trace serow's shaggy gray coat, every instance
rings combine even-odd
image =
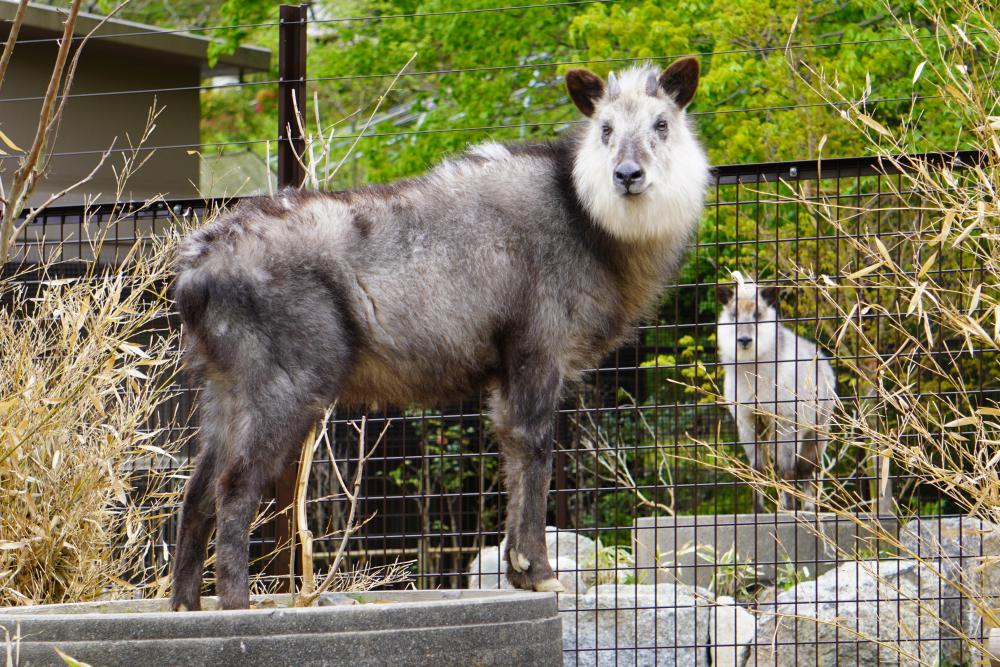
[[[184,497],[173,574],[173,608],[198,609],[205,550],[213,523],[217,524],[217,589],[225,609],[248,607],[248,529],[262,493],[296,457],[306,434],[326,404],[440,404],[487,389],[506,479],[509,580],[519,589],[558,590],[546,553],[544,527],[552,461],[553,417],[564,385],[615,347],[649,308],[678,265],[700,217],[708,174],[706,160],[684,113],[698,85],[698,62],[685,58],[661,73],[644,66],[602,79],[584,69],[567,72],[567,91],[589,122],[566,138],[543,145],[483,144],[415,179],[342,193],[283,192],[274,197],[248,200],[187,238],[180,251],[175,295],[185,329],[187,363],[201,383],[201,452]]]

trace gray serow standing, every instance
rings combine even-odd
[[[542,145],[483,144],[413,180],[341,193],[286,192],[245,202],[189,237],[181,248],[175,289],[186,337],[187,364],[201,381],[201,453],[185,493],[173,573],[173,609],[198,609],[205,550],[213,524],[217,524],[217,588],[224,609],[248,608],[248,528],[263,491],[296,459],[308,430],[327,405],[441,404],[486,389],[499,442],[507,490],[508,578],[517,589],[560,590],[546,556],[544,526],[552,463],[554,414],[564,386],[614,348],[649,309],[679,263],[702,212],[709,165],[684,113],[698,86],[698,62],[684,58],[661,73],[647,66],[602,78],[583,69],[565,75],[570,97],[589,121],[565,138]]]

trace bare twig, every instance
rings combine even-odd
[[[28,4],[28,0],[20,0],[17,10],[11,24],[10,32],[4,47],[3,53],[0,57],[0,86],[2,86],[6,73],[19,32],[23,24],[25,14]]]
[[[59,48],[39,114],[39,119],[34,139],[30,148],[15,173],[9,191],[9,199],[5,204],[0,232],[0,260],[6,260],[12,238],[14,222],[31,193],[40,174],[35,169],[45,146],[51,116],[62,81],[81,3],[81,0],[73,0],[64,24],[63,36],[59,44]]]
[[[17,226],[15,233],[25,226],[30,225],[37,217],[41,213],[50,205],[70,192],[90,181],[96,173],[105,163],[114,147],[114,142],[110,147],[104,151],[99,159],[89,173],[74,183],[52,194],[43,202],[40,205],[32,207],[29,212]]]
[[[54,143],[83,48],[88,40],[111,18],[127,5],[130,0],[122,2],[98,22],[80,42],[67,70],[67,62],[76,29],[81,0],[73,0],[64,23],[62,38],[59,42],[59,48],[40,110],[34,139],[15,172],[8,187],[4,187],[0,207],[0,265],[9,258],[16,233],[24,226],[25,222],[17,222],[32,195],[39,180],[48,167],[50,156],[46,156],[46,148]],[[87,177],[72,186],[77,187],[88,181],[107,159],[107,150]],[[1,63],[4,73],[13,48],[13,43],[9,38],[2,57],[7,59]],[[16,37],[12,28],[11,38]],[[20,5],[17,13],[23,13]],[[47,204],[55,200],[50,197]]]
[[[303,589],[296,594],[294,604],[298,607],[310,606],[315,600],[328,591],[338,579],[337,574],[341,566],[350,541],[366,522],[359,522],[357,518],[358,513],[361,488],[365,466],[374,451],[381,442],[390,425],[388,420],[371,448],[367,448],[367,419],[363,416],[359,422],[350,422],[357,433],[358,445],[357,463],[350,484],[343,478],[335,459],[331,458],[331,465],[341,490],[348,503],[348,514],[335,555],[326,575],[317,587],[311,579],[304,582]],[[307,468],[311,467],[311,458],[304,455],[299,474],[301,498],[296,501],[300,508],[299,533],[305,536],[302,544],[311,543],[312,536],[305,523],[305,485],[301,481],[308,478]],[[325,437],[326,425],[332,413],[332,407],[325,415],[320,437]],[[311,449],[319,443],[313,438],[306,446]],[[311,563],[308,569],[311,573],[312,567]],[[303,571],[307,568],[303,563]]]
[[[338,172],[344,163],[353,152],[361,138],[366,133],[370,126],[372,121],[384,102],[388,94],[393,88],[401,75],[409,66],[414,61],[418,54],[415,52],[394,77],[387,88],[385,93],[380,96],[372,112],[369,116],[362,130],[358,133],[350,147],[343,157],[338,163],[334,169],[334,173]]]
[[[296,484],[295,497],[295,509],[297,532],[301,546],[302,582],[300,595],[305,598],[311,596],[315,588],[313,549],[313,535],[308,526],[308,518],[306,512],[306,503],[308,492],[308,485],[313,459],[313,454],[319,443],[316,437],[316,429],[314,425],[310,430],[302,448]],[[332,411],[331,407],[324,416],[323,423],[325,427]],[[290,557],[294,559],[295,551],[294,546],[290,550]],[[290,566],[289,571],[294,573],[294,567]],[[320,435],[325,434],[325,428]]]
[[[46,132],[48,136],[47,143],[55,146],[62,120],[64,108],[69,98],[69,94],[75,79],[76,70],[85,46],[94,35],[111,19],[132,1],[130,0],[122,0],[117,6],[101,18],[93,28],[80,40],[65,76],[59,103],[46,128]],[[41,170],[47,170],[51,155],[48,155]],[[156,103],[154,99],[154,108]]]
[[[330,125],[328,134],[323,127],[320,114],[318,95],[314,94],[313,103],[316,128],[316,137],[308,133],[305,124],[305,115],[300,108],[298,98],[293,94],[292,99],[295,122],[300,136],[304,138],[304,149],[302,154],[294,153],[295,158],[303,169],[306,175],[301,187],[309,186],[319,188],[330,182],[354,151],[361,137],[356,136],[346,152],[331,171],[330,164],[333,148],[334,134],[338,126],[359,114],[361,110],[357,109],[345,115]],[[397,73],[379,97],[360,134],[367,131],[390,92],[392,91],[402,74],[417,57],[416,52]],[[287,134],[291,137],[291,123],[285,128]],[[322,165],[322,177],[319,173]],[[319,155],[315,153],[317,146]]]

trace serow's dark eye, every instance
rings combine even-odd
[[[606,123],[602,125],[602,138],[606,140],[610,136],[612,132],[612,128],[610,124]]]
[[[668,126],[667,122],[664,120],[658,120],[655,125],[655,129],[660,132],[666,131]]]

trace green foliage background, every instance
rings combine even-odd
[[[482,140],[545,140],[567,130],[579,118],[563,90],[561,74],[581,62],[602,75],[632,59],[666,62],[679,55],[701,54],[703,78],[691,111],[713,163],[722,164],[864,155],[871,149],[866,140],[810,90],[817,72],[835,80],[839,91],[850,99],[867,99],[867,113],[889,128],[934,116],[906,134],[911,152],[965,148],[956,118],[942,114],[928,84],[913,79],[920,60],[905,33],[930,38],[933,28],[919,15],[917,2],[814,0],[647,0],[569,4],[532,9],[453,14],[447,12],[521,4],[494,0],[317,0],[310,5],[309,92],[316,95],[326,133],[335,122],[335,160],[345,154],[393,77],[416,52],[414,63],[387,97],[373,126],[332,182],[338,188],[420,174],[443,157]],[[787,185],[721,190],[718,199],[742,203],[709,209],[697,248],[678,281],[684,284],[712,284],[737,269],[764,278],[795,278],[799,270],[833,273],[858,270],[847,243],[827,240],[834,230],[796,206],[760,202],[791,195]],[[642,343],[657,351],[639,360],[647,371],[639,402],[710,404],[712,386],[714,295],[705,287],[673,292],[661,306],[661,322],[702,325],[690,332],[667,326],[645,333]],[[207,143],[274,138],[277,115],[274,84],[203,92],[203,140]],[[220,4],[180,1],[136,0],[125,10],[126,18],[167,26],[244,25],[277,20],[278,2],[228,0]],[[634,501],[622,491],[602,494],[583,509],[570,508],[583,526],[628,525],[635,513]],[[221,40],[216,53],[245,41],[277,49],[277,28],[268,26],[207,33]],[[712,497],[676,499],[708,511],[732,511],[749,503],[749,494],[734,488],[716,488]],[[817,183],[817,195],[858,195],[879,186],[871,179],[849,183]],[[785,297],[786,314],[821,315],[815,296],[796,290]],[[649,449],[632,460],[641,484],[655,484],[658,464]],[[657,445],[685,448],[685,424],[663,423]],[[603,427],[642,441],[633,419],[624,411]],[[423,440],[447,451],[468,434],[440,429]],[[827,344],[833,336],[832,325],[814,319],[798,331]],[[674,481],[708,480],[696,463],[674,464]],[[413,477],[409,460],[390,476],[399,484],[431,484],[426,475]],[[903,220],[858,218],[858,228],[891,230]],[[841,374],[841,392],[857,393],[859,379]],[[454,491],[469,481],[460,475],[439,484]],[[683,456],[702,462],[713,454],[694,449]],[[908,28],[902,28],[891,16],[914,16]],[[277,57],[271,72],[256,76],[261,82],[276,79]],[[668,379],[692,385],[681,390]]]
[[[522,4],[482,0],[402,0],[398,1],[318,0],[311,4],[309,65],[310,93],[318,93],[326,124],[359,110],[337,133],[353,135],[391,79],[372,75],[393,75],[416,53],[412,71],[431,72],[456,69],[509,68],[403,77],[382,108],[406,108],[406,114],[372,128],[377,134],[435,130],[439,133],[365,139],[337,183],[344,186],[414,175],[471,142],[487,139],[546,139],[564,130],[579,117],[562,90],[561,74],[573,63],[584,62],[602,76],[628,59],[667,61],[682,54],[702,54],[703,79],[692,110],[714,164],[815,158],[824,139],[823,156],[854,156],[867,151],[866,143],[808,89],[808,67],[837,76],[848,97],[901,101],[872,103],[872,116],[891,127],[909,114],[912,96],[927,92],[910,83],[919,60],[882,2],[821,0],[806,4],[791,0],[650,0],[584,3],[521,10],[452,14],[446,12]],[[272,138],[276,122],[273,85],[204,92],[205,142]],[[134,1],[124,10],[127,18],[164,25],[200,26],[253,24],[276,21],[279,3],[261,0],[227,0],[222,3]],[[277,28],[270,26],[208,31],[219,42],[216,53],[245,42],[276,48]],[[917,149],[948,149],[957,146],[956,126],[929,124],[932,134],[920,135]],[[892,12],[904,17],[914,13],[915,1],[892,2]],[[929,37],[931,28],[915,16],[914,30]],[[451,130],[499,125],[516,127],[475,131]],[[914,103],[932,113],[934,99]],[[276,78],[277,57],[271,71],[259,79]],[[423,17],[379,18],[415,14],[438,14]]]

